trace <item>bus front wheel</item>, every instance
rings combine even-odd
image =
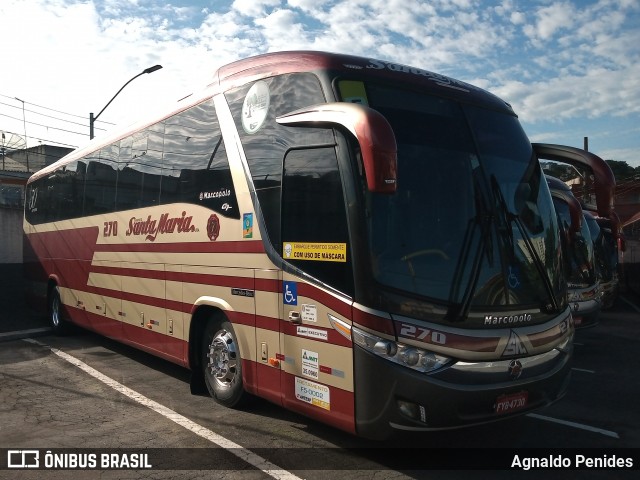
[[[202,360],[204,379],[209,394],[219,403],[227,407],[235,407],[240,405],[247,396],[243,386],[241,358],[236,335],[232,326],[228,321],[219,322],[209,321],[205,329],[202,347]]]

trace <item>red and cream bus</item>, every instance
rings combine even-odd
[[[582,170],[585,174],[576,175],[578,182],[573,182],[571,189],[582,205],[586,222],[591,233],[593,242],[602,300],[602,309],[613,307],[619,291],[618,258],[619,244],[624,250],[624,242],[622,237],[620,220],[615,210],[614,198],[616,183],[614,175],[608,164],[600,157],[586,150],[563,145],[543,144],[534,144],[534,149],[539,159],[545,159],[563,163],[574,167],[578,173]],[[569,303],[573,302],[570,294]],[[574,322],[578,323],[574,314]]]
[[[87,145],[34,175],[29,181],[25,214],[25,259],[31,294],[47,305],[51,326],[58,331],[69,321],[192,369],[192,389],[205,387],[219,403],[233,408],[250,393],[352,433],[378,439],[398,430],[420,431],[469,425],[504,418],[550,404],[566,393],[574,329],[567,301],[557,221],[549,191],[536,156],[510,105],[475,86],[420,69],[372,59],[308,51],[273,53],[242,60],[220,68],[203,91],[180,100],[173,111]]]

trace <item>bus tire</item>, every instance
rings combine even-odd
[[[49,324],[55,335],[62,335],[68,332],[68,326],[66,322],[63,318],[62,305],[60,294],[57,285],[55,285],[49,290],[48,301],[48,316]]]
[[[242,361],[236,336],[231,322],[210,320],[205,328],[203,337],[201,362],[203,369],[204,382],[210,395],[220,404],[227,407],[238,407],[245,401],[247,394],[244,389],[242,377]]]

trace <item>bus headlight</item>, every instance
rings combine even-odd
[[[414,370],[426,373],[435,371],[447,365],[453,361],[450,358],[416,347],[385,339],[359,329],[356,327],[352,327],[352,337],[354,342],[366,350],[376,355],[385,359]]]

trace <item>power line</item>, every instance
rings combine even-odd
[[[25,122],[31,125],[33,125],[55,130],[61,131],[78,135],[86,136],[89,134],[69,130],[51,126],[29,121],[30,122]],[[6,117],[14,120],[21,121],[23,120],[12,116],[0,113],[0,116]],[[99,130],[103,130],[105,129],[101,129]],[[29,137],[32,138],[34,137]]]
[[[78,118],[86,119],[86,116],[74,114],[66,112],[43,106],[30,102],[25,101],[24,103],[30,105],[47,110]],[[3,94],[0,93],[0,97],[3,97],[8,98],[13,100],[17,98],[16,97]],[[102,123],[106,123],[111,125],[115,125],[114,123],[101,121]],[[32,113],[36,113],[38,112],[34,112]]]
[[[64,122],[82,126],[87,127],[88,125],[86,124],[73,121],[64,119],[59,117],[56,117],[41,113],[33,110],[27,109],[25,111],[33,114],[57,120]],[[0,105],[4,105],[13,108],[20,109],[20,107],[2,102],[0,102]]]

